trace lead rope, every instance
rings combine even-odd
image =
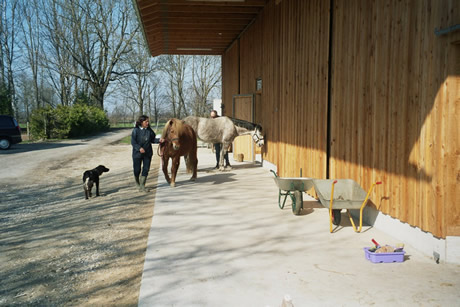
[[[164,148],[167,142],[168,141],[164,139],[162,142],[160,139],[160,143],[158,147],[157,148],[157,154],[159,157],[163,157],[164,153]]]

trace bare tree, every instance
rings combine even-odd
[[[125,93],[125,97],[134,102],[138,106],[139,114],[145,114],[145,111],[150,111],[150,108],[146,108],[146,104],[148,103],[151,92],[150,82],[152,81],[152,75],[156,68],[156,59],[151,57],[145,46],[143,44],[142,38],[140,34],[136,36],[136,40],[133,40],[131,53],[125,59],[126,70],[132,71],[132,74],[127,75],[125,78],[120,79],[122,86],[126,89]]]
[[[148,90],[150,94],[148,97],[147,104],[148,112],[151,119],[158,125],[164,102],[164,95],[162,95],[161,90],[161,85],[158,78],[154,76],[153,75],[151,83],[149,85],[149,90]]]
[[[193,92],[192,111],[195,116],[203,116],[209,113],[211,107],[208,103],[208,98],[212,90],[219,86],[221,78],[221,64],[220,57],[214,56],[193,56],[192,63],[192,86]]]
[[[39,89],[39,57],[41,45],[41,38],[39,30],[39,12],[37,0],[21,0],[21,5],[20,9],[23,21],[21,24],[23,43],[24,48],[26,51],[26,56],[32,78],[33,84],[34,96],[36,107],[44,106],[41,100]]]
[[[125,70],[120,70],[119,62],[131,51],[131,43],[139,27],[136,19],[133,15],[132,4],[127,0],[120,1],[112,0],[61,0],[61,6],[63,13],[68,19],[66,23],[61,24],[62,30],[58,32],[62,40],[63,46],[71,55],[81,69],[71,72],[78,78],[87,82],[91,89],[92,99],[100,108],[104,108],[104,96],[110,83],[130,72]]]
[[[17,76],[18,80],[18,95],[20,103],[18,103],[18,108],[22,110],[26,119],[29,119],[31,113],[34,108],[34,94],[32,90],[33,86],[32,85],[33,81],[28,77],[26,73],[22,72]]]
[[[5,52],[4,48],[5,42],[5,31],[7,15],[6,1],[5,0],[1,0],[0,3],[0,85],[5,83],[5,59],[4,61]]]
[[[111,112],[110,116],[111,120],[114,124],[121,123],[125,124],[129,122],[133,125],[135,120],[132,119],[135,115],[135,106],[131,103],[128,102],[126,98],[122,100],[116,102],[114,107]]]
[[[73,90],[73,85],[77,83],[76,78],[69,73],[76,70],[75,63],[70,54],[64,47],[62,36],[69,36],[68,28],[62,28],[61,25],[64,21],[60,4],[60,0],[41,0],[42,22],[41,20],[42,29],[41,34],[45,42],[43,45],[43,51],[41,55],[41,62],[48,74],[48,79],[55,89],[59,97],[59,100],[62,105],[70,105],[72,100],[72,89],[75,97],[78,92],[78,86]]]
[[[17,38],[16,34],[17,26],[18,4],[18,0],[0,0],[0,7],[0,61],[1,85],[6,84],[6,99],[8,103],[4,110],[10,113],[15,112],[17,118],[16,93],[13,70],[13,63],[16,58],[15,53],[15,49],[17,42]]]
[[[124,98],[122,102],[122,106],[124,109],[126,114],[129,115],[130,120],[134,123],[137,120],[138,114],[136,105],[132,104],[127,98]]]
[[[168,79],[169,93],[168,93],[173,112],[173,116],[179,118],[189,115],[189,113],[186,107],[186,102],[185,95],[187,86],[186,85],[186,74],[189,62],[190,62],[190,56],[182,55],[168,55],[162,57],[160,61],[160,69],[167,75]]]

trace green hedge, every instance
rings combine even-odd
[[[84,136],[107,130],[109,127],[109,121],[105,112],[97,107],[80,104],[76,104],[72,106],[59,106],[55,109],[50,106],[34,110],[30,119],[30,131],[33,138],[38,139],[63,138]]]

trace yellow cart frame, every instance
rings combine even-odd
[[[361,232],[362,226],[363,209],[367,204],[371,193],[375,185],[383,183],[380,181],[373,183],[367,193],[361,188],[361,186],[351,179],[324,180],[316,179],[313,181],[317,195],[322,205],[329,208],[330,231],[332,234],[333,228],[333,211],[336,210],[346,209],[349,218],[355,232]],[[358,230],[349,211],[349,210],[360,209],[359,229]],[[339,183],[338,188],[334,187]]]

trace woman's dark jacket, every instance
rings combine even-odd
[[[143,156],[140,152],[140,147],[144,148],[145,152],[144,155],[150,157],[153,155],[152,145],[150,144],[154,143],[156,135],[154,131],[150,127],[143,129],[136,127],[132,130],[131,142],[133,149],[132,154],[133,158],[140,158]]]

